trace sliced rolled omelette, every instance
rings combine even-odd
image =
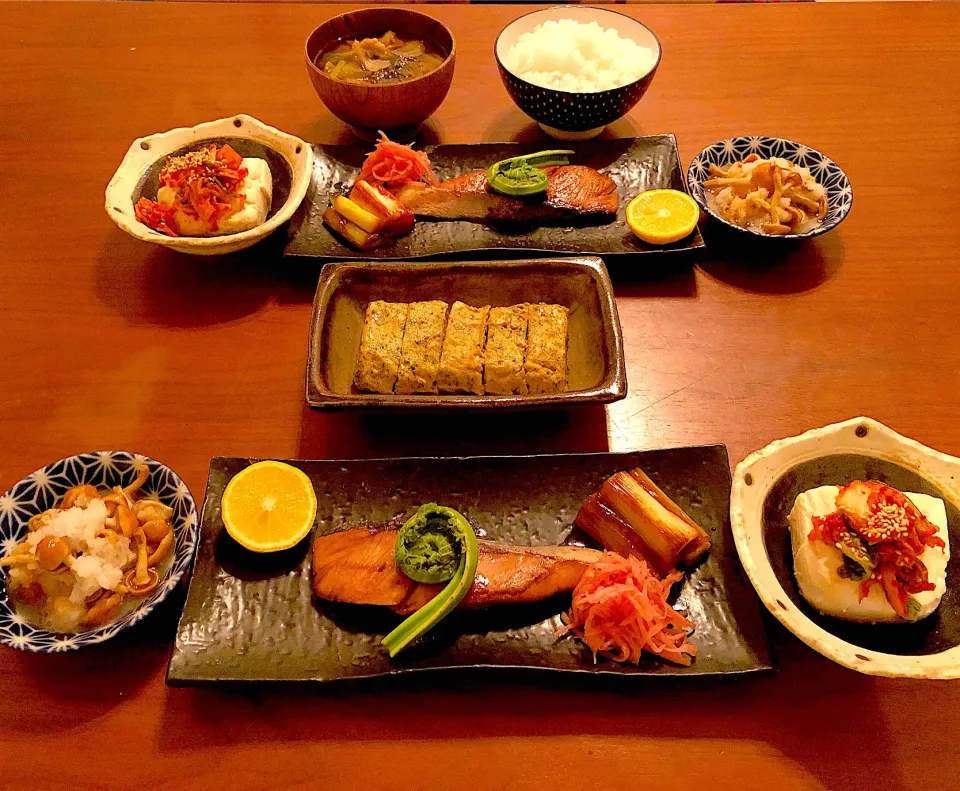
[[[565,388],[567,372],[566,360],[568,321],[568,309],[562,305],[538,303],[527,305],[527,316],[528,322],[526,355],[524,363],[524,371],[529,394],[544,394],[560,392]]]
[[[499,307],[491,308],[488,319],[487,338],[484,350],[484,386],[487,394],[526,394],[528,391],[524,369],[524,363],[527,347],[527,304],[522,304],[509,307]]]
[[[400,362],[396,386],[396,394],[423,394],[438,393],[437,378],[449,304],[443,301],[435,300],[410,304],[401,347]]]
[[[443,341],[437,379],[438,392],[442,394],[483,394],[483,350],[486,337],[489,306],[475,308],[457,300],[450,309]]]
[[[868,595],[860,602],[860,582],[840,577],[836,571],[843,563],[843,555],[839,549],[823,542],[809,540],[814,516],[824,517],[836,511],[836,499],[840,489],[836,486],[822,486],[803,492],[798,496],[788,517],[796,578],[803,597],[821,613],[845,620],[872,623],[903,623],[888,601],[880,585],[872,586]],[[927,568],[929,579],[935,586],[935,590],[910,594],[919,606],[918,619],[925,618],[935,611],[946,589],[946,569],[950,556],[949,539],[945,506],[942,500],[928,495],[904,492],[904,494],[937,529],[937,534],[946,544],[945,549],[927,546],[919,557]]]
[[[392,394],[397,380],[401,357],[401,346],[408,315],[409,305],[405,303],[393,303],[377,300],[368,305],[365,315],[354,381],[358,391],[385,394]]]

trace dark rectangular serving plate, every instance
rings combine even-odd
[[[620,202],[617,218],[608,224],[571,227],[542,227],[518,230],[465,221],[418,220],[413,231],[391,247],[361,253],[341,243],[324,225],[321,217],[331,197],[350,189],[371,146],[316,145],[313,177],[305,200],[292,220],[285,255],[344,260],[397,260],[469,254],[475,258],[478,252],[567,253],[602,255],[663,254],[694,250],[705,246],[698,228],[682,241],[666,246],[650,246],[635,237],[625,222],[626,204],[641,191],[663,187],[686,191],[674,135],[657,135],[644,137],[552,145],[545,143],[445,144],[423,147],[441,181],[487,166],[506,158],[549,148],[573,148],[572,163],[591,166],[610,176],[617,183]]]
[[[315,534],[288,552],[259,556],[242,549],[224,532],[219,502],[227,482],[254,459],[217,457],[211,460],[196,560],[167,675],[170,685],[196,685],[223,682],[325,682],[456,668],[481,667],[647,677],[736,674],[772,669],[772,662],[759,602],[739,568],[729,526],[730,471],[725,446],[707,446],[628,453],[512,457],[424,458],[339,461],[290,461],[311,476],[319,500]],[[687,669],[647,657],[636,667],[601,659],[595,664],[590,651],[575,639],[553,637],[570,596],[528,606],[499,606],[482,612],[452,614],[420,643],[391,662],[379,641],[401,618],[384,609],[326,603],[311,596],[310,553],[313,537],[349,523],[384,521],[432,500],[460,509],[490,539],[525,545],[555,545],[571,538],[572,524],[582,500],[614,472],[639,465],[709,533],[714,544],[707,559],[685,578],[678,600],[697,627],[693,637],[700,654]]]
[[[320,274],[311,324],[306,382],[306,402],[313,407],[357,407],[449,409],[563,407],[578,403],[608,403],[625,398],[627,387],[621,331],[611,282],[603,262],[599,258],[567,257],[512,261],[456,262],[366,262],[336,263],[325,266]],[[388,395],[354,392],[353,383],[366,305],[377,299],[393,302],[411,302],[440,299],[452,304],[457,299],[473,306],[507,306],[528,302],[544,302],[563,305],[569,309],[567,364],[567,389],[560,393],[523,395]]]

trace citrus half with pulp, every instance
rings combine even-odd
[[[695,228],[699,218],[699,207],[693,199],[684,192],[668,189],[659,189],[642,192],[630,201],[626,210],[626,219],[633,233],[642,240],[651,244],[663,245],[678,241],[689,235]]]
[[[221,500],[221,515],[228,534],[242,546],[254,552],[272,552],[292,548],[309,533],[314,523],[317,509],[316,495],[310,479],[303,471],[282,462],[262,461],[251,465],[234,476],[227,485]]]

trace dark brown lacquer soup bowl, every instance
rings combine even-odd
[[[404,140],[412,138],[426,119],[434,113],[446,97],[452,81],[456,57],[456,44],[452,33],[440,22],[423,13],[395,7],[363,9],[346,13],[333,18],[316,28],[307,39],[305,49],[306,68],[312,84],[319,98],[335,116],[349,125],[361,138],[373,140],[382,129],[393,139]],[[421,40],[428,43],[445,58],[438,68],[422,76],[402,82],[386,84],[360,84],[343,82],[331,78],[316,61],[340,42],[382,36],[390,30],[401,38]]]

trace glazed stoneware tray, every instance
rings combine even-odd
[[[369,262],[335,263],[324,267],[319,278],[311,326],[306,384],[306,402],[313,407],[427,408],[432,409],[559,407],[577,403],[608,403],[625,398],[627,387],[621,331],[611,282],[603,262],[599,258],[571,257],[520,261],[373,263]],[[563,305],[569,309],[566,389],[560,393],[520,395],[385,395],[357,392],[353,384],[365,312],[370,301],[410,302],[440,299],[452,304],[457,299],[475,307],[544,302]]]
[[[292,221],[286,255],[337,259],[405,259],[468,254],[475,256],[478,251],[533,253],[574,253],[608,255],[677,253],[705,246],[698,229],[682,241],[666,246],[650,246],[635,237],[625,222],[625,206],[638,192],[659,188],[686,189],[679,162],[676,140],[672,134],[561,145],[575,150],[571,163],[591,166],[610,176],[618,184],[619,213],[611,223],[561,227],[514,228],[462,221],[418,220],[413,231],[390,247],[361,253],[341,243],[322,222],[322,214],[332,197],[350,189],[370,147],[315,145],[314,171],[307,197]],[[448,144],[424,147],[439,179],[443,180],[486,167],[502,159],[560,146],[541,142],[534,144]]]
[[[733,674],[770,669],[771,660],[759,603],[740,572],[728,525],[730,474],[725,446],[710,446],[620,454],[290,462],[310,475],[319,500],[315,533],[292,550],[276,555],[256,555],[243,550],[224,532],[219,502],[227,482],[254,459],[215,457],[211,462],[196,562],[167,675],[170,685],[265,681],[326,682],[450,668],[491,667],[637,676]],[[601,659],[596,665],[589,650],[573,638],[555,639],[561,613],[570,607],[569,595],[532,606],[508,606],[450,616],[423,641],[391,662],[379,641],[401,619],[385,609],[328,603],[311,596],[309,553],[313,537],[354,522],[383,522],[433,500],[461,510],[487,538],[524,545],[553,545],[572,540],[572,524],[582,500],[614,472],[639,465],[708,532],[714,544],[708,558],[685,579],[677,601],[694,622],[699,655],[688,669],[648,658],[639,667],[623,666]]]

